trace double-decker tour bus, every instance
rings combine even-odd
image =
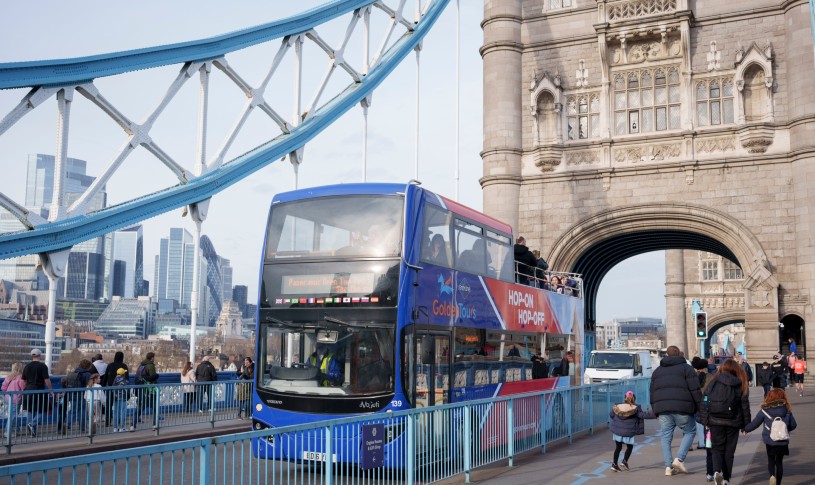
[[[253,420],[254,430],[302,424],[334,418],[379,413],[552,389],[569,385],[569,375],[559,375],[560,359],[580,341],[583,314],[582,289],[578,276],[543,273],[517,284],[511,226],[410,183],[402,184],[345,184],[298,190],[275,195],[269,213],[262,270],[257,333],[258,348]],[[262,439],[252,448],[259,457],[326,461],[321,442],[302,440],[297,447]],[[360,435],[337,436],[332,461],[351,462],[358,459],[341,451],[359,449]],[[384,465],[396,466],[396,458],[389,458],[391,447],[404,446],[404,434],[390,429],[384,448]],[[545,355],[555,369],[533,369],[532,355]],[[541,408],[528,419],[541,420]],[[502,444],[494,441],[482,443],[483,448]],[[506,420],[494,420],[493,426],[506,426]],[[480,425],[491,425],[486,415]]]

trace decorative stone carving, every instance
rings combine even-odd
[[[576,72],[576,86],[580,88],[581,87],[588,87],[588,69],[585,68],[585,62],[582,58],[579,61],[579,66]]]
[[[772,138],[766,138],[763,137],[759,138],[753,138],[742,142],[742,146],[750,153],[757,154],[766,152],[768,147],[772,144],[773,140]]]
[[[600,161],[600,153],[596,150],[583,150],[579,151],[571,151],[566,153],[565,160],[567,165],[580,165],[584,164],[588,165],[596,163]]]
[[[726,152],[735,150],[735,136],[727,136],[725,137],[721,137],[702,139],[697,142],[697,153],[703,153]]]
[[[625,162],[635,163],[643,161],[660,161],[672,158],[678,158],[681,154],[681,143],[672,143],[670,144],[664,144],[644,145],[622,148],[614,150],[614,160],[618,163],[627,163]]]
[[[557,166],[559,166],[562,160],[558,158],[538,158],[534,165],[539,168],[540,168],[541,172],[546,173],[553,172]]]
[[[616,1],[607,5],[607,17],[609,22],[645,17],[675,11],[677,6],[677,0],[628,0],[626,1]]]
[[[563,150],[560,148],[553,148],[551,145],[550,146],[538,148],[535,153],[535,166],[540,169],[542,173],[551,173],[561,164],[563,157]]]
[[[707,70],[710,71],[721,69],[720,68],[721,51],[717,50],[717,46],[716,41],[710,41],[710,50],[707,54],[707,63],[708,61]]]
[[[663,43],[655,41],[626,42],[626,38],[621,36],[620,41],[620,46],[613,49],[611,58],[614,65],[627,64],[638,64],[647,61],[652,61],[677,57],[681,57],[682,51],[680,40],[675,40]]]

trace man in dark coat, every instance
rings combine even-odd
[[[516,278],[519,283],[529,285],[530,283],[530,277],[534,276],[535,269],[537,266],[537,259],[528,248],[524,237],[519,235],[514,246],[514,258],[516,265]]]
[[[213,382],[217,380],[217,376],[216,371],[208,356],[204,356],[201,363],[195,368],[195,374],[196,382],[200,383]],[[205,385],[201,384],[196,387],[198,395],[199,412],[203,413],[204,409],[209,410],[211,407],[214,387],[211,385]],[[205,392],[207,396],[206,408],[203,407],[203,396]]]
[[[654,370],[650,386],[650,400],[653,411],[660,420],[663,458],[666,469],[665,474],[669,476],[678,473],[687,473],[684,461],[696,435],[696,424],[694,416],[701,407],[702,397],[699,380],[696,371],[688,364],[677,346],[669,346],[658,368]],[[684,433],[676,458],[672,457],[671,444],[674,432],[678,426]]]
[[[124,353],[118,350],[115,354],[113,362],[107,365],[102,381],[102,386],[112,386],[117,376],[117,372],[120,368],[125,370],[124,378],[129,380],[129,370],[127,364],[124,363]],[[106,393],[106,409],[111,410],[113,403],[113,393]],[[107,412],[105,415],[105,425],[109,427],[113,412]]]

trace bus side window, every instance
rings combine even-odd
[[[425,205],[425,212],[421,251],[421,259],[430,263],[445,267],[450,267],[450,249],[449,236],[450,213],[432,205]]]

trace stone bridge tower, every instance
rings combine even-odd
[[[606,272],[624,259],[647,251],[666,250],[668,343],[694,352],[696,342],[691,340],[685,276],[691,249],[724,257],[742,271],[737,287],[729,283],[727,318],[743,320],[750,353],[760,360],[778,350],[778,322],[790,315],[811,322],[815,289],[815,67],[808,0],[743,0],[735,3],[716,0],[484,0],[484,115],[483,186],[485,211],[508,222],[527,238],[530,248],[540,248],[553,268],[585,274],[587,325],[593,330],[597,289]],[[806,338],[809,348],[815,343],[814,330]]]

